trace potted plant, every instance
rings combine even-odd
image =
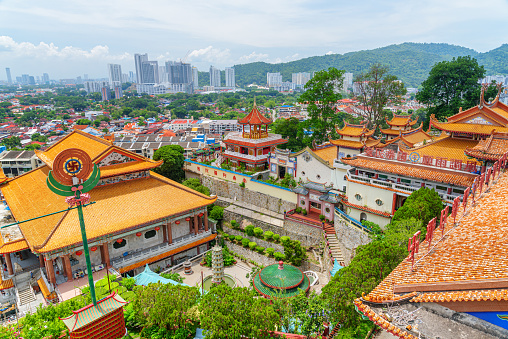
[[[322,223],[325,219],[325,217],[322,213],[321,215],[320,213],[319,218],[321,221]]]

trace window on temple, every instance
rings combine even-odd
[[[123,238],[121,242],[116,241],[113,243],[113,247],[114,249],[118,249],[123,247],[126,246],[126,240],[124,239]]]
[[[364,214],[363,211],[360,215],[360,220],[361,222],[365,220],[367,220],[367,216],[365,212]]]
[[[316,179],[319,179],[317,180],[321,179],[321,177],[318,173],[318,175],[316,175]]]
[[[305,200],[301,200],[301,204],[302,206],[305,205]]]
[[[377,205],[379,206],[383,205],[383,201],[379,199],[377,199],[376,202]]]
[[[355,196],[356,200],[360,201],[361,199],[362,201],[362,196],[360,194],[356,194]]]
[[[146,232],[145,232],[144,236],[146,240],[147,239],[152,238],[156,236],[156,232],[155,230],[151,230]]]

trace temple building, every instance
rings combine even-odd
[[[372,137],[376,129],[376,127],[370,130],[364,124],[356,125],[348,123],[344,121],[344,127],[341,129],[336,128],[336,132],[340,135],[340,138],[336,140],[330,140],[331,145],[337,146],[337,154],[336,159],[339,160],[343,158],[349,158],[363,152],[367,147],[381,147],[385,146],[379,142],[381,141]]]
[[[56,285],[84,276],[87,272],[77,212],[75,209],[64,211],[69,207],[64,198],[53,193],[47,186],[46,181],[54,159],[61,151],[71,148],[78,148],[87,153],[100,170],[100,181],[90,193],[92,203],[84,208],[84,216],[93,271],[111,267],[122,273],[132,275],[141,272],[146,264],[158,263],[163,268],[177,264],[208,249],[210,241],[215,238],[208,226],[207,206],[214,203],[217,199],[197,192],[151,171],[163,162],[154,161],[118,147],[103,139],[76,130],[44,151],[35,152],[45,165],[12,179],[5,180],[1,185],[1,191],[15,220],[22,223],[4,228],[0,232],[0,250],[9,273],[0,284],[0,289],[12,283],[11,278],[15,273],[13,261],[19,262],[22,275],[34,269],[42,273],[42,280],[50,285],[45,287],[51,292]]]
[[[406,131],[399,130],[397,136],[393,137],[393,135],[385,141],[386,147],[393,149],[395,151],[397,151],[399,147],[406,149],[421,146],[428,142],[432,141],[432,136],[427,133],[423,130],[423,123],[417,128],[412,130]]]
[[[402,134],[412,131],[412,127],[417,123],[417,119],[413,121],[411,115],[400,115],[394,114],[391,120],[388,120],[385,116],[385,120],[389,127],[388,129],[380,129],[383,136],[387,141],[397,137]]]
[[[223,141],[226,145],[226,149],[222,155],[223,161],[235,168],[243,167],[248,171],[261,171],[267,168],[269,161],[269,153],[274,152],[276,147],[288,142],[277,134],[268,133],[268,126],[273,122],[261,114],[254,102],[254,107],[248,115],[239,121],[242,126],[242,132],[230,132]]]
[[[375,288],[369,294],[355,300],[355,304],[359,312],[386,331],[400,338],[410,339],[421,338],[508,338],[508,269],[505,264],[508,251],[504,240],[508,231],[508,176],[502,173],[499,179],[498,172],[488,170],[485,179],[485,184],[477,187],[476,194],[466,195],[455,211],[440,223],[438,227],[431,221],[427,229],[427,235],[421,244],[417,233],[409,242],[409,255]]]

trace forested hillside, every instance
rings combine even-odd
[[[392,72],[409,87],[417,87],[422,81],[426,79],[431,68],[437,62],[451,59],[458,56],[470,55],[478,59],[479,64],[485,66],[488,75],[497,74],[508,74],[508,43],[486,53],[479,53],[469,48],[441,43],[402,43],[404,44],[393,45],[371,50],[367,50],[342,54],[336,54],[311,57],[286,63],[274,64],[259,62],[239,65],[235,65],[236,81],[237,85],[242,86],[253,83],[262,85],[266,84],[266,72],[281,72],[284,81],[291,81],[291,74],[299,72],[312,72],[333,67],[357,74],[366,70],[372,63],[379,62],[389,66]],[[209,83],[207,72],[200,72],[200,86],[205,85]]]

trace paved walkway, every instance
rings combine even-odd
[[[230,203],[230,206],[225,209],[227,211],[245,216],[245,217],[254,219],[262,221],[273,225],[279,227],[283,228],[284,218],[284,214],[279,213],[268,210],[249,203],[236,201],[235,200],[222,197],[219,197],[220,200]]]
[[[63,283],[58,285],[58,290],[59,290],[63,300],[68,300],[75,297],[81,293],[80,288],[85,287],[83,286],[88,286],[88,277],[86,274],[84,277],[68,282]],[[104,269],[93,273],[93,277],[94,283],[101,279],[106,275],[106,269]]]

